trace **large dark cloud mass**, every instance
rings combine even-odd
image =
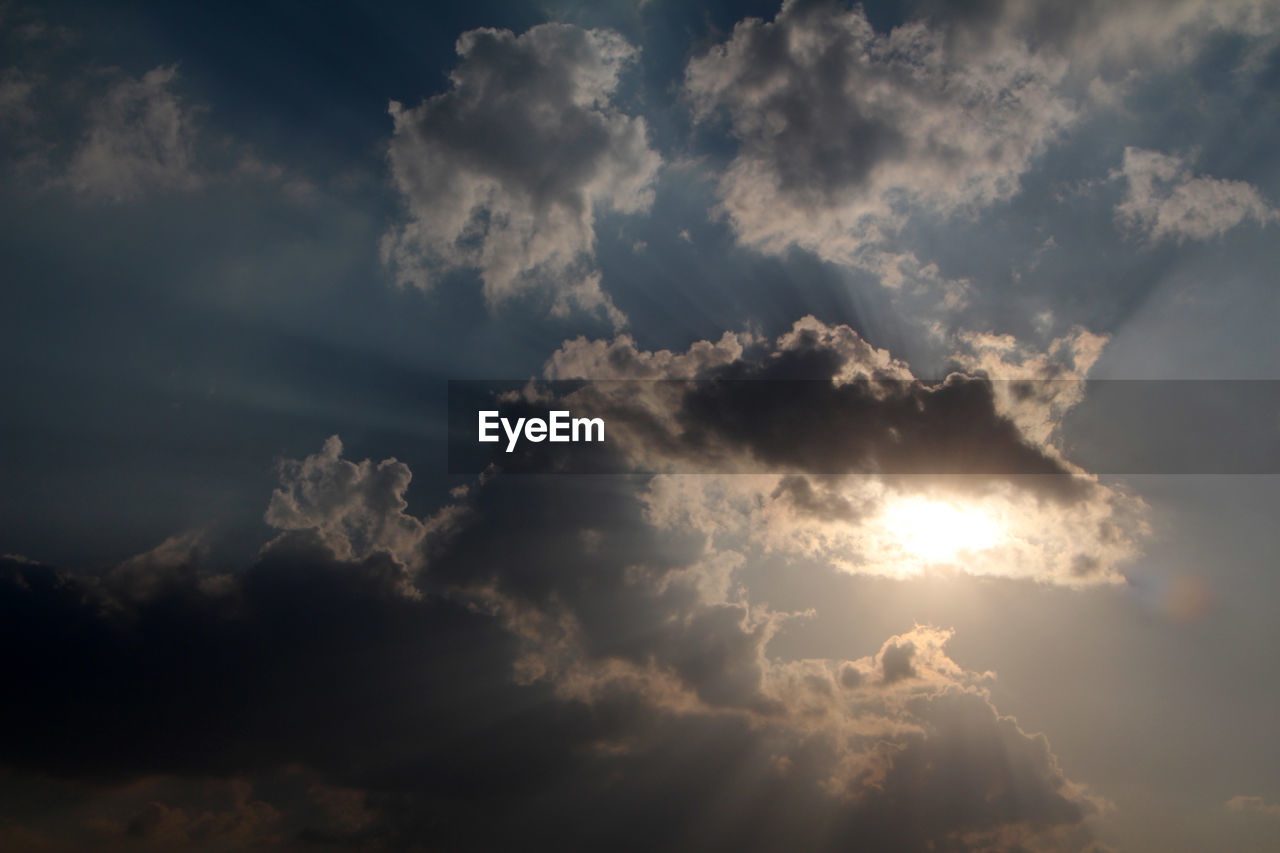
[[[564,849],[901,850],[974,849],[974,838],[1004,851],[1035,841],[1075,850],[1088,840],[1083,821],[1098,805],[1063,777],[1045,743],[993,710],[981,677],[959,668],[943,651],[947,633],[919,627],[857,660],[784,662],[768,655],[767,644],[784,615],[752,601],[731,580],[742,558],[713,548],[705,538],[649,525],[634,492],[615,480],[495,477],[416,530],[420,538],[406,559],[402,505],[377,498],[379,472],[397,471],[398,462],[350,464],[335,439],[318,455],[284,467],[269,517],[281,519],[286,494],[295,496],[289,528],[245,571],[216,572],[189,541],[176,541],[107,572],[85,575],[6,558],[0,583],[0,628],[7,649],[2,676],[10,692],[0,714],[0,758],[13,769],[74,782],[76,794],[53,798],[63,823],[10,825],[10,839],[41,837],[57,850],[87,843],[157,845],[181,831],[195,849],[217,849],[231,838],[287,850],[334,842],[362,849],[489,849],[524,846]],[[191,809],[209,808],[174,779],[235,779],[244,789],[224,817],[195,825]],[[335,524],[356,506],[387,517],[358,553],[335,554]],[[79,798],[92,791],[124,802],[141,784],[150,797],[113,823],[86,819]]]

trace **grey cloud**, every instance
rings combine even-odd
[[[193,112],[172,89],[178,73],[174,66],[154,68],[138,78],[124,79],[114,85],[89,108],[87,129],[68,166],[65,181],[71,188],[86,195],[120,201],[134,197],[151,190],[194,190],[206,182],[195,163],[195,132]]]
[[[798,509],[819,518],[829,520],[855,520],[859,514],[859,509],[836,488],[823,488],[820,478],[813,478],[797,475],[789,475],[782,478],[771,495],[772,499],[786,498]],[[819,485],[815,486],[815,479]]]
[[[896,289],[906,281],[940,293],[947,311],[963,309],[968,282],[944,280],[916,251],[897,242],[912,218],[968,217],[1016,196],[1037,159],[1086,118],[1122,104],[1142,79],[1189,63],[1215,35],[1229,33],[1268,45],[1278,23],[1275,5],[1264,2],[1087,2],[909,3],[902,21],[888,31],[875,31],[860,6],[836,2],[786,2],[771,20],[742,20],[727,40],[689,62],[684,87],[696,118],[707,124],[723,115],[737,150],[719,178],[720,211],[743,244],[776,255],[798,246],[827,260],[864,269]],[[1212,219],[1235,220],[1267,210],[1242,188],[1199,182],[1183,191],[1197,202],[1222,208]],[[1183,217],[1181,199],[1174,197],[1166,215]],[[1188,221],[1188,226],[1203,232],[1205,224]]]
[[[840,668],[839,673],[840,684],[847,689],[853,689],[862,684],[864,677],[861,671],[851,664],[845,664]]]
[[[908,641],[901,644],[889,644],[880,652],[880,664],[883,680],[887,685],[904,679],[914,677],[916,673],[911,662],[915,652],[915,646]]]
[[[127,601],[141,601],[160,595],[168,587],[186,582],[188,574],[205,562],[209,548],[207,530],[195,529],[171,536],[151,550],[127,559],[111,569],[104,578],[104,586],[113,594]],[[211,591],[222,581],[218,577],[209,577],[204,582]]]
[[[428,534],[448,531],[457,520],[458,506],[448,507],[435,517],[424,521],[405,512],[407,505],[404,494],[413,475],[407,465],[391,458],[375,464],[367,459],[356,463],[342,458],[343,445],[338,435],[327,439],[321,452],[299,460],[282,460],[279,470],[280,486],[273,493],[263,519],[271,526],[286,532],[306,531],[341,560],[362,561],[384,553],[403,566],[408,576],[422,567]]]
[[[210,107],[184,95],[178,64],[159,65],[135,77],[114,66],[65,62],[65,46],[83,39],[83,34],[59,29],[53,37],[18,38],[13,66],[0,71],[0,125],[5,131],[0,157],[27,189],[35,191],[65,189],[91,201],[115,204],[139,201],[159,194],[196,192],[207,187],[242,182],[277,187],[298,200],[306,199],[314,188],[309,181],[277,164],[264,161],[245,142],[222,133],[205,120]]]
[[[1073,117],[1073,106],[1054,89],[1062,69],[1014,40],[982,53],[956,56],[947,30],[918,19],[886,33],[875,33],[862,11],[835,3],[785,2],[772,22],[749,19],[738,24],[729,40],[690,62],[684,84],[698,116],[704,119],[725,110],[740,148],[720,182],[722,209],[743,242],[774,254],[796,244],[832,261],[854,262],[860,250],[894,228],[911,204],[950,213],[975,208],[1012,196],[1028,163]]]
[[[1209,34],[1227,32],[1264,36],[1276,22],[1276,9],[1268,0],[1169,0],[1158,5],[1138,0],[1087,0],[1066,4],[1043,0],[955,3],[942,0],[924,0],[910,4],[915,13],[936,26],[948,27],[958,49],[990,49],[1009,39],[1017,39],[1064,57],[1072,63],[1072,75],[1084,78],[1082,82],[1104,82],[1161,70],[1186,61]]]
[[[1117,222],[1155,243],[1164,240],[1178,241],[1212,239],[1247,221],[1266,225],[1280,220],[1280,211],[1270,205],[1256,187],[1242,181],[1225,180],[1194,174],[1180,157],[1132,147],[1124,150],[1123,166],[1114,175],[1126,180],[1126,194],[1114,212]]]
[[[451,89],[408,109],[393,101],[390,111],[396,125],[389,154],[394,183],[404,198],[409,217],[383,238],[383,256],[402,283],[428,287],[448,270],[464,268],[479,270],[486,299],[492,306],[531,289],[551,293],[553,311],[562,313],[573,306],[604,311],[619,325],[623,319],[601,289],[593,258],[596,218],[602,209],[630,213],[648,209],[661,157],[649,147],[645,119],[623,113],[612,100],[622,71],[638,51],[615,33],[547,23],[518,36],[506,30],[481,29],[464,33],[456,44],[461,61],[451,74]]]
[[[1227,809],[1237,812],[1254,813],[1274,817],[1280,817],[1280,804],[1272,804],[1260,797],[1239,795],[1232,798],[1225,803]]]
[[[28,124],[34,120],[34,109],[31,103],[35,82],[30,75],[17,68],[9,68],[0,73],[0,122],[12,131],[13,127]]]

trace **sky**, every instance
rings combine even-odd
[[[823,850],[1076,853],[1280,850],[1278,507],[1280,503],[1280,6],[1271,0],[844,2],[91,3],[0,4],[0,521],[0,849],[18,851]],[[604,418],[607,440],[452,465],[462,380],[528,415],[555,405]]]

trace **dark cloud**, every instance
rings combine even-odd
[[[248,569],[228,574],[172,558],[185,550],[177,540],[130,564],[130,577],[149,570],[164,582],[116,584],[116,570],[96,577],[8,559],[0,576],[0,637],[11,650],[0,671],[13,699],[0,708],[0,759],[17,773],[80,780],[79,798],[108,798],[146,778],[251,779],[223,806],[163,786],[113,825],[111,839],[192,847],[223,836],[286,850],[333,842],[379,849],[473,849],[554,844],[562,849],[842,849],[855,841],[867,850],[963,849],[963,833],[999,828],[1011,852],[1024,840],[1071,836],[1054,849],[1079,849],[1092,803],[1065,783],[1044,743],[995,713],[979,683],[945,656],[945,635],[918,628],[880,651],[885,685],[863,685],[871,660],[784,663],[766,653],[780,615],[725,582],[741,561],[697,538],[660,531],[648,523],[632,488],[611,480],[498,476],[466,496],[467,522],[428,534],[413,591],[405,589],[405,567],[386,545],[344,560],[335,554],[329,515],[291,526]],[[358,475],[321,489],[331,506],[347,506],[370,485]],[[349,464],[330,449],[281,470],[286,487],[300,470]],[[289,767],[305,768],[315,784],[286,796],[272,780]],[[890,677],[894,655],[913,648],[911,680]],[[394,519],[404,508],[393,500],[360,504]],[[390,462],[341,470],[370,473],[395,468]]]
[[[853,382],[837,386],[828,381],[771,380],[777,369],[788,370],[792,357],[776,360],[761,370],[747,369],[738,381],[699,383],[686,395],[681,417],[687,444],[694,450],[723,443],[744,448],[770,469],[796,469],[817,474],[869,473],[947,475],[1014,478],[1031,474],[1029,481],[1064,496],[1082,494],[1064,465],[1024,439],[1014,424],[997,411],[990,381],[956,374],[936,386],[892,381],[885,383]]]
[[[873,349],[849,327],[827,327],[807,317],[772,346],[757,345],[726,358],[707,361],[689,382],[672,382],[651,390],[610,382],[610,378],[651,374],[650,364],[629,345],[601,350],[583,340],[567,342],[550,363],[553,375],[603,379],[566,397],[581,411],[602,415],[625,452],[633,450],[643,470],[667,470],[657,459],[666,456],[673,471],[732,471],[742,455],[752,460],[743,470],[829,475],[860,474],[958,476],[979,480],[1002,479],[1058,499],[1079,499],[1090,490],[1059,457],[1031,437],[1002,409],[993,382],[985,376],[955,373],[933,384],[918,380],[884,351]],[[819,514],[852,516],[853,506],[816,495],[805,480],[783,480],[775,497],[785,494],[796,506]],[[686,367],[672,362],[676,372]]]
[[[204,593],[195,577],[141,602],[116,601],[90,580],[41,568],[7,566],[4,589],[5,639],[29,650],[7,661],[6,675],[23,701],[6,707],[6,759],[19,765],[93,778],[172,772],[220,773],[256,769],[301,760],[371,781],[393,764],[420,759],[442,717],[465,712],[482,731],[486,712],[465,695],[475,684],[465,673],[489,673],[500,682],[512,654],[485,619],[439,600],[417,605],[400,595],[385,578],[394,571],[384,556],[359,564],[339,564],[324,549],[297,544],[275,551],[238,578],[232,590]],[[452,685],[448,698],[420,688],[432,683]]]

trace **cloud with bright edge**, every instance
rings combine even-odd
[[[613,707],[620,702],[637,703],[664,717],[714,729],[749,722],[754,751],[771,756],[764,783],[798,791],[813,788],[822,807],[843,810],[852,827],[887,819],[903,850],[932,835],[1011,850],[1022,844],[1045,844],[1045,849],[1082,850],[1090,843],[1086,822],[1107,805],[1064,777],[1043,736],[1027,734],[991,706],[988,686],[993,674],[967,672],[945,653],[949,631],[922,626],[886,640],[878,652],[857,659],[780,661],[767,654],[767,643],[784,621],[796,617],[754,602],[736,578],[745,557],[709,537],[698,559],[665,570],[641,549],[609,546],[625,530],[564,530],[537,525],[537,518],[515,527],[497,542],[485,536],[490,557],[481,567],[469,559],[453,571],[448,546],[424,572],[434,587],[446,582],[506,627],[522,644],[510,676],[522,684],[551,683],[561,700]],[[574,485],[563,490],[554,477],[540,484],[515,481],[516,504],[499,498],[500,513],[528,513],[532,505],[559,503],[558,518],[578,518]],[[641,728],[596,745],[601,758],[643,762],[653,734]],[[486,515],[485,493],[513,482],[498,475],[464,499],[471,508],[460,523],[460,538],[470,522],[493,524],[516,517]],[[350,470],[324,489],[338,506],[358,503],[368,484]],[[961,826],[948,826],[956,774],[968,779],[975,793],[961,808],[969,815]],[[616,605],[653,628],[637,633],[592,611],[613,612]],[[983,746],[958,759],[955,745],[976,734]],[[332,438],[321,457],[328,468],[341,463]],[[382,502],[382,514],[393,524],[403,517],[402,508]],[[550,549],[526,537],[539,530],[558,543]],[[530,569],[538,570],[538,592],[518,577]],[[909,801],[912,818],[897,826],[897,811]],[[580,571],[594,578],[587,596],[576,579]],[[539,566],[539,554],[555,553],[555,566]],[[285,466],[284,479],[296,482],[297,467]],[[860,349],[843,329],[832,336]],[[390,459],[367,470],[397,469]],[[654,524],[647,507],[639,520],[642,526]]]
[[[1104,485],[1065,459],[1053,442],[1059,420],[1083,397],[1083,380],[1105,340],[1078,328],[1040,354],[1001,336],[967,335],[954,358],[973,372],[932,386],[915,379],[907,366],[845,326],[829,326],[809,316],[773,342],[729,333],[716,342],[699,341],[684,352],[642,351],[628,335],[609,341],[578,338],[566,342],[546,363],[547,379],[598,379],[568,397],[573,408],[606,416],[612,444],[640,470],[660,472],[642,492],[649,521],[660,528],[701,533],[729,550],[751,549],[826,562],[849,573],[904,577],[931,569],[1030,579],[1070,586],[1124,582],[1122,566],[1136,555],[1146,532],[1143,502],[1116,486]],[[754,395],[745,408],[731,396],[719,399],[710,411],[730,411],[727,423],[700,421],[685,385],[659,382],[609,381],[642,379],[779,378],[794,364],[819,364],[830,384],[806,382],[789,386],[785,394],[805,393],[805,418],[771,418],[758,396],[769,385],[738,383]],[[965,443],[965,456],[1010,472],[1007,476],[973,477],[874,474],[902,457],[947,459],[948,436],[981,435],[983,444]],[[866,381],[892,390],[885,397],[863,396]],[[1021,381],[987,383],[985,377]]]
[[[1018,194],[1022,177],[1039,157],[1086,116],[1121,102],[1138,80],[1188,63],[1213,34],[1228,32],[1263,39],[1277,27],[1278,8],[1267,0],[1083,3],[1016,2],[984,5],[920,3],[908,20],[887,32],[876,32],[859,5],[786,1],[770,21],[753,18],[738,22],[729,38],[688,62],[683,89],[697,121],[708,126],[722,116],[738,148],[718,180],[719,209],[743,245],[774,255],[799,246],[829,261],[861,267],[881,276],[888,287],[902,286],[904,267],[926,271],[908,276],[929,283],[928,263],[890,244],[913,213],[968,217]],[[1174,197],[1169,215],[1188,197],[1217,204],[1216,222],[1260,213],[1256,200],[1240,187],[1198,182]],[[944,300],[963,304],[964,282],[945,282]]]
[[[329,436],[320,452],[298,460],[282,460],[279,464],[279,487],[273,492],[263,520],[286,535],[300,531],[308,533],[341,560],[363,561],[378,553],[389,555],[409,578],[423,563],[422,545],[428,536],[445,530],[455,522],[459,509],[453,505],[425,522],[406,512],[407,504],[404,494],[413,476],[408,466],[392,457],[375,464],[367,459],[355,463],[342,458],[343,446],[339,436]]]
[[[1054,89],[1065,67],[1011,39],[986,53],[954,57],[946,30],[919,19],[882,34],[874,31],[860,7],[786,2],[772,21],[749,19],[739,23],[728,40],[688,63],[684,89],[700,122],[725,113],[739,149],[719,181],[720,209],[743,243],[772,254],[797,245],[830,260],[854,264],[863,242],[876,242],[897,227],[910,207],[917,205],[946,213],[972,210],[1012,196],[1029,162],[1074,116],[1073,106]]]
[[[697,822],[709,845],[748,851],[776,849],[784,838],[809,849],[890,851],[944,849],[1087,851],[1093,846],[1090,824],[1108,805],[1063,773],[1044,736],[1029,733],[991,704],[992,673],[967,671],[946,653],[950,631],[915,625],[862,656],[784,661],[769,654],[768,644],[785,620],[804,617],[754,601],[740,573],[752,553],[725,548],[713,537],[679,537],[675,551],[631,485],[580,478],[487,477],[431,519],[411,516],[401,498],[411,472],[399,461],[346,461],[336,436],[310,458],[284,461],[266,519],[282,531],[251,568],[211,587],[183,558],[197,540],[181,536],[130,562],[130,572],[163,571],[165,585],[134,583],[145,595],[121,595],[109,584],[24,563],[0,564],[0,603],[44,615],[34,621],[4,624],[6,639],[48,630],[73,639],[55,650],[61,662],[105,667],[113,678],[86,679],[70,712],[120,708],[140,678],[155,714],[194,701],[187,671],[219,667],[238,689],[219,689],[216,712],[175,752],[185,715],[168,715],[163,734],[115,711],[84,727],[66,766],[91,768],[125,736],[142,778],[175,773],[197,778],[209,759],[200,745],[214,736],[223,779],[241,738],[270,736],[270,764],[314,768],[316,784],[287,797],[265,768],[245,770],[225,806],[209,810],[229,838],[274,847],[273,834],[302,821],[325,820],[337,839],[375,830],[393,841],[417,830],[413,815],[438,812],[429,771],[440,762],[461,761],[489,817],[476,849],[513,825],[529,831],[528,814],[512,823],[505,805],[521,798],[482,799],[497,784],[514,793],[536,778],[539,824],[550,830],[583,809],[612,816],[595,837],[586,826],[577,848],[598,849],[632,809],[647,818],[639,829],[648,847],[669,849],[689,827],[683,816],[711,815],[735,789],[755,805],[730,824]],[[68,835],[108,848],[185,838],[198,828],[180,788],[165,783],[117,822],[67,828]],[[476,695],[504,701],[497,738],[541,725],[537,749],[516,740],[499,749],[471,751]],[[66,729],[27,726],[20,750],[57,749],[42,742]],[[11,660],[4,675],[20,697],[36,669]],[[292,690],[253,681],[258,672],[289,672]],[[363,795],[355,764],[389,796]],[[441,638],[463,625],[468,626],[465,652]],[[819,336],[863,349],[845,330]],[[180,673],[165,669],[173,648],[183,649]],[[8,827],[12,837],[40,837],[35,827]],[[691,808],[658,820],[673,800]],[[556,772],[539,771],[541,756],[554,757]],[[546,727],[560,714],[576,724]],[[22,703],[5,709],[25,721]]]
[[[625,113],[614,101],[620,75],[639,51],[614,32],[545,23],[518,36],[506,30],[482,29],[465,32],[456,43],[460,61],[450,75],[451,88],[412,107],[390,104],[394,128],[388,152],[393,181],[402,198],[408,215],[383,238],[382,255],[400,283],[428,289],[450,270],[478,270],[487,304],[494,307],[520,294],[539,292],[550,296],[552,312],[563,315],[573,307],[603,312],[618,326],[625,321],[601,288],[594,261],[595,223],[602,210],[636,214],[649,209],[661,158],[648,144],[645,119]]]

